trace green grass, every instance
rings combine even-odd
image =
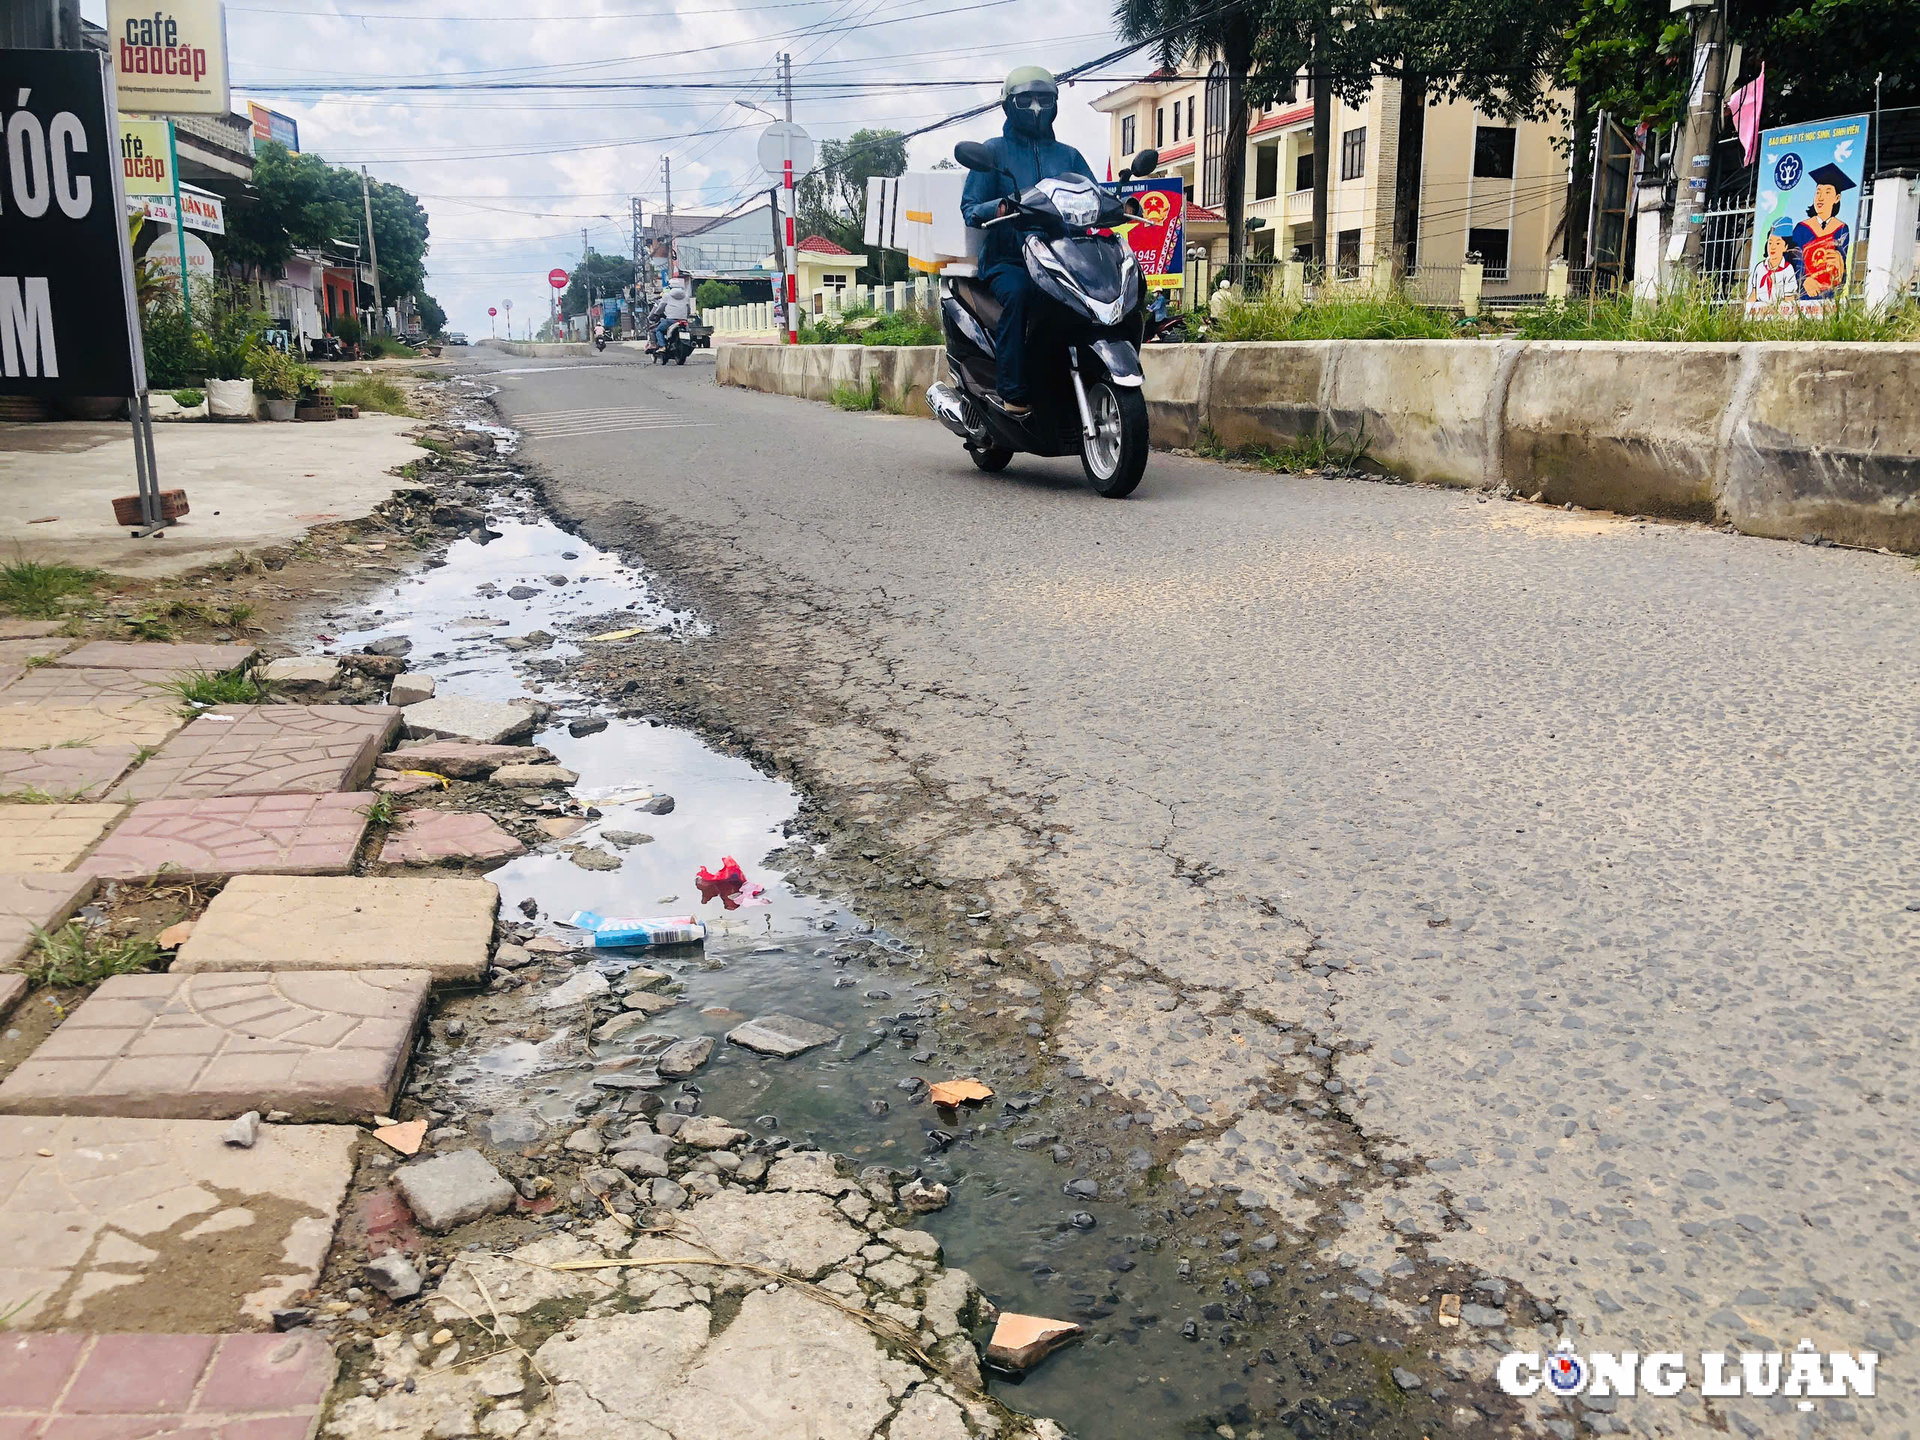
[[[191,716],[210,706],[225,704],[261,704],[268,698],[266,688],[249,670],[235,669],[216,673],[197,671],[180,674],[154,684],[179,698],[181,713]]]
[[[201,390],[190,388],[183,388],[171,392],[171,398],[178,404],[184,408],[191,409],[197,407],[205,402],[205,395]]]
[[[19,791],[0,796],[0,803],[13,804],[46,805],[84,803],[88,797],[83,787],[61,794],[50,793],[33,786],[29,786]]]
[[[12,562],[0,567],[0,608],[17,615],[39,618],[54,618],[63,612],[63,601],[74,596],[87,595],[106,578],[98,569],[73,566],[58,562],[46,563],[17,558]]]
[[[1204,426],[1197,453],[1209,459],[1242,461],[1273,473],[1316,473],[1330,468],[1344,474],[1358,469],[1369,459],[1371,443],[1364,424],[1354,433],[1339,432],[1321,422],[1312,431],[1277,447],[1261,444],[1228,449],[1211,426]]]
[[[929,346],[942,344],[944,339],[937,315],[914,307],[892,313],[882,313],[863,307],[844,311],[834,320],[823,318],[807,322],[800,331],[801,344],[858,344],[870,346]]]
[[[364,376],[355,379],[337,382],[333,386],[331,392],[336,403],[352,404],[364,411],[375,411],[404,417],[412,415],[403,390],[393,380],[380,376]]]
[[[153,969],[162,957],[151,938],[112,940],[100,935],[83,922],[74,921],[54,933],[35,928],[36,949],[27,960],[24,970],[30,981],[39,986],[70,987],[94,985],[110,977]]]
[[[830,397],[831,403],[837,408],[848,411],[874,411],[881,407],[880,385],[877,376],[865,387],[843,384],[835,386]]]
[[[1553,303],[1522,312],[1513,319],[1516,331],[1524,339],[1660,342],[1728,342],[1773,340],[1807,342],[1890,342],[1920,339],[1920,306],[1910,300],[1898,306],[1876,309],[1855,301],[1843,302],[1822,315],[1772,319],[1749,318],[1739,304],[1718,303],[1704,286],[1679,286],[1662,293],[1656,301],[1635,303],[1630,297],[1615,294],[1590,300]]]
[[[137,640],[164,643],[172,640],[173,632],[157,608],[150,607],[126,619],[125,624],[130,635]]]
[[[166,604],[158,613],[165,618],[217,628],[245,629],[254,612],[254,607],[249,604],[212,605],[197,601],[175,600]]]
[[[1268,341],[1342,339],[1441,339],[1458,337],[1460,329],[1448,314],[1416,304],[1406,294],[1360,291],[1349,296],[1336,289],[1312,303],[1271,294],[1232,303],[1209,334],[1219,341]]]
[[[371,826],[390,827],[396,822],[399,812],[392,794],[378,794],[367,806],[361,808],[359,812],[365,816]]]

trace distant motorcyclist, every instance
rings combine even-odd
[[[1007,117],[1000,137],[985,143],[1003,175],[974,170],[965,182],[961,206],[965,223],[976,227],[1008,211],[1004,203],[1045,179],[1076,175],[1096,179],[1079,150],[1054,140],[1059,90],[1050,72],[1040,66],[1024,66],[1010,72],[1003,86],[1002,108]],[[1007,225],[988,230],[980,261],[980,272],[1001,307],[996,336],[996,393],[1003,409],[1016,416],[1029,412],[1029,390],[1024,377],[1025,326],[1033,289],[1021,255],[1020,240]]]
[[[691,299],[680,277],[670,282],[656,303],[658,317],[654,332],[654,344],[657,349],[665,344],[667,331],[675,321],[688,320],[691,315]]]

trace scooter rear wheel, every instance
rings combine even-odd
[[[978,470],[989,473],[997,473],[1004,470],[1010,462],[1014,453],[1010,448],[991,446],[982,449],[970,447],[968,452]]]
[[[1142,477],[1148,455],[1148,417],[1144,398],[1138,386],[1119,386],[1104,377],[1085,387],[1096,434],[1083,438],[1081,456],[1085,478],[1090,487],[1105,498],[1122,498],[1133,492]]]

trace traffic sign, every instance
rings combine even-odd
[[[487,312],[490,317],[497,317],[498,313],[497,307],[489,307]]]
[[[557,290],[565,290],[570,282],[568,274],[564,269],[556,268],[549,272],[548,279],[551,286]]]
[[[776,121],[764,129],[758,141],[758,158],[763,168],[770,176],[783,176],[789,138],[791,142],[791,158],[796,177],[811,169],[814,162],[814,143],[803,128],[795,122]]]

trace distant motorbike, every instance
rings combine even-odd
[[[654,356],[657,364],[675,363],[684,366],[696,345],[690,324],[685,318],[669,322],[663,342],[650,340],[646,349]]]
[[[603,329],[596,329],[593,336],[593,342],[597,352],[604,352],[607,342],[607,332]]]
[[[1046,456],[1079,455],[1087,483],[1104,498],[1122,498],[1136,489],[1144,471],[1150,442],[1139,350],[1144,338],[1146,285],[1129,248],[1113,229],[1129,220],[1121,198],[1081,176],[1044,179],[1018,196],[1006,198],[1011,213],[986,223],[1021,230],[1021,255],[1039,295],[1027,325],[1027,370],[1037,381],[1029,415],[1013,416],[989,401],[995,379],[995,328],[1001,309],[985,279],[955,277],[941,308],[951,382],[929,386],[926,399],[937,420],[962,439],[976,467],[989,473],[1003,470],[1017,451]],[[969,170],[1001,174],[984,144],[960,142],[954,158]],[[1142,177],[1158,166],[1158,151],[1147,148],[1136,157],[1128,173]]]

